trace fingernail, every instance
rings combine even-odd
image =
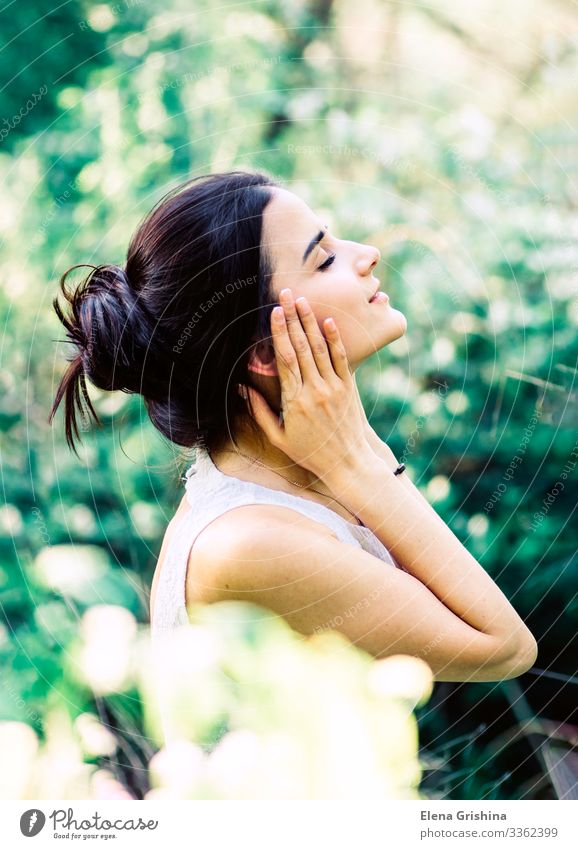
[[[245,386],[239,383],[238,387],[238,391],[242,398],[243,397],[246,401],[248,397],[248,393],[247,390]]]
[[[309,310],[309,306],[305,297],[300,297],[296,299],[295,304],[299,306],[300,310],[304,313],[308,312]]]
[[[291,302],[292,300],[292,294],[290,289],[289,288],[285,288],[280,291],[280,298],[287,301],[287,302]]]
[[[282,308],[283,307],[275,307],[272,311],[273,316],[274,320],[279,321],[277,322],[282,322],[284,318],[284,312]]]

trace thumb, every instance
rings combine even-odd
[[[282,433],[282,429],[279,423],[280,419],[271,408],[266,400],[258,391],[251,387],[245,386],[247,393],[250,400],[255,419],[266,435],[272,444],[277,444]]]

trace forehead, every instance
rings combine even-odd
[[[304,201],[290,191],[280,188],[275,188],[272,193],[272,199],[264,209],[263,218],[262,241],[276,262],[280,260],[285,256],[294,256],[297,251],[301,256],[311,238],[322,228],[319,218]]]

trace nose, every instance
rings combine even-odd
[[[358,258],[357,263],[359,273],[363,275],[368,275],[378,263],[381,258],[381,254],[378,248],[374,247],[375,246],[364,245],[362,255]]]

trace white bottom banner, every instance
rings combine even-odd
[[[343,801],[134,801],[0,801],[0,846],[82,844],[111,845],[117,847],[162,846],[166,849],[195,846],[205,849],[221,849],[225,844],[240,849],[288,849],[318,847],[372,849],[376,847],[403,849],[417,847],[474,847],[523,846],[527,849],[576,849],[578,845],[577,825],[578,803],[570,801],[515,801],[505,802],[413,801],[353,802]]]

